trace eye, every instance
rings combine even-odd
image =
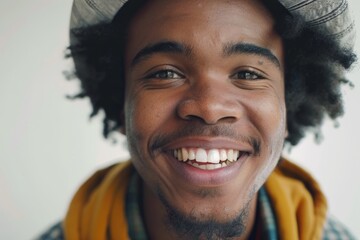
[[[153,73],[152,73],[145,78],[160,79],[181,79],[185,77],[183,75],[178,73],[173,70],[160,70]]]
[[[249,70],[243,70],[236,72],[233,76],[233,78],[237,79],[250,80],[264,79],[264,76],[258,72],[257,71]]]

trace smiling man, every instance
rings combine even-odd
[[[249,236],[255,220],[256,204],[256,193],[277,164],[286,135],[286,116],[284,86],[284,57],[281,37],[276,33],[271,15],[261,3],[248,1],[232,1],[228,2],[212,1],[203,2],[183,1],[154,1],[144,5],[129,26],[124,62],[126,83],[125,114],[125,128],[133,163],[144,182],[143,202],[145,222],[149,222],[148,230],[153,239],[169,239],[179,233],[193,239],[201,238]],[[168,218],[171,228],[163,224]],[[169,219],[170,211],[175,219]],[[181,219],[181,224],[176,222]]]
[[[351,50],[353,37],[353,23],[348,15],[347,3],[343,1],[292,1],[202,0],[98,1],[75,0],[72,11],[70,51],[75,63],[76,74],[82,83],[81,97],[90,96],[95,115],[100,109],[105,112],[105,135],[118,129],[127,136],[131,160],[99,171],[86,182],[75,195],[63,222],[42,237],[46,239],[57,231],[57,238],[76,239],[337,239],[353,239],[339,223],[327,218],[326,201],[318,185],[308,173],[281,157],[284,144],[296,145],[308,129],[319,128],[325,115],[334,119],[343,113],[340,86],[344,81],[344,71],[350,67],[355,58]]]

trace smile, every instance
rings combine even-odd
[[[185,162],[193,167],[205,170],[212,170],[226,167],[238,160],[240,156],[241,156],[247,153],[238,151],[240,150],[230,149],[214,149],[206,150],[202,148],[181,148],[173,150],[174,157],[180,162]]]

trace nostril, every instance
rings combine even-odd
[[[185,119],[183,120],[195,122],[199,122],[210,125],[220,123],[218,122],[227,123],[231,123],[235,122],[237,118],[235,117],[228,116],[220,118],[219,118],[212,116],[200,116],[192,115],[188,115],[182,118]]]
[[[184,120],[193,121],[204,121],[201,117],[194,115],[188,115],[183,118]]]
[[[188,99],[180,102],[179,103],[176,110],[179,117],[185,120],[189,120],[198,119],[199,117],[197,113],[198,112],[198,108],[195,100],[193,99]]]
[[[234,122],[242,115],[241,111],[242,107],[235,99],[229,96],[220,96],[214,97],[214,95],[209,94],[205,96],[200,98],[199,96],[192,98],[187,99],[179,102],[176,109],[178,117],[184,120],[191,121],[200,121],[206,124],[215,124],[220,121],[229,123]]]

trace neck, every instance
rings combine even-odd
[[[157,195],[145,184],[143,186],[143,203],[144,221],[149,239],[155,239],[159,240],[164,239],[184,239],[184,237],[176,231],[174,227],[169,226],[168,211]],[[249,239],[252,231],[255,226],[256,210],[257,194],[249,203],[249,207],[248,211],[243,219],[243,225],[245,228],[241,235],[237,237],[231,237],[231,239],[244,240]],[[217,237],[208,237],[205,233],[196,238],[205,240],[210,239],[221,239]],[[239,208],[239,212],[241,211]]]

